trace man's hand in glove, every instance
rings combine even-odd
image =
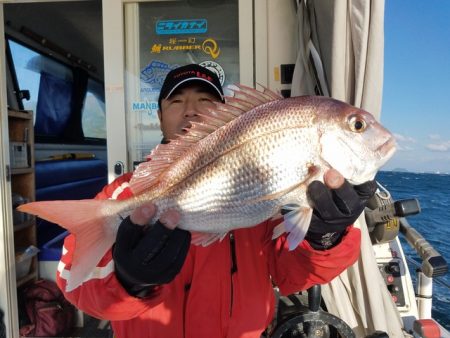
[[[163,213],[158,221],[154,224],[148,225],[156,213],[156,206],[152,204],[147,204],[134,210],[131,215],[123,220],[119,227],[113,253],[116,276],[128,293],[138,297],[144,297],[152,290],[152,286],[168,283],[173,280],[180,271],[187,255],[190,245],[191,237],[190,232],[176,228],[180,218],[179,212],[173,210],[169,210]]]
[[[376,181],[368,181],[359,185],[354,186],[344,179],[342,175],[334,169],[329,169],[324,176],[324,183],[317,181],[313,181],[308,187],[307,193],[310,203],[313,208],[313,213],[309,229],[305,237],[312,247],[319,250],[329,249],[339,243],[349,225],[353,224],[363,211],[366,206],[368,201],[374,194],[377,188]]]

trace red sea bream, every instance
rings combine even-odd
[[[322,180],[324,172],[331,167],[337,169],[350,183],[357,184],[373,179],[379,168],[393,155],[395,148],[394,136],[377,122],[371,114],[342,102],[327,97],[307,96],[284,99],[266,89],[262,92],[240,86],[225,104],[217,104],[217,108],[204,114],[202,123],[193,123],[188,132],[168,144],[159,145],[150,153],[151,160],[140,165],[134,173],[129,185],[136,196],[125,201],[105,200],[57,201],[34,202],[21,206],[20,210],[61,225],[75,235],[77,245],[73,260],[69,290],[79,286],[114,242],[119,224],[133,209],[151,200],[157,205],[158,211],[157,217],[168,208],[177,209],[181,215],[179,227],[202,235],[195,237],[195,244],[206,245],[222,237],[229,231],[237,228],[250,227],[279,214],[280,208],[289,204],[291,210],[275,230],[274,237],[287,231],[290,250],[294,248],[302,241],[310,223],[312,211],[306,197],[306,187],[312,180]]]

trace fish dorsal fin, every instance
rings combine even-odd
[[[229,88],[231,95],[224,98],[227,103],[216,103],[216,107],[211,109],[200,115],[202,118],[202,122],[191,122],[191,126],[186,134],[180,135],[175,139],[166,144],[161,144],[154,148],[148,157],[150,160],[142,163],[136,168],[130,181],[130,187],[134,194],[138,194],[150,188],[156,184],[171,165],[181,157],[195,144],[199,141],[230,122],[246,112],[262,104],[283,98],[281,96],[264,87],[262,92],[240,84]]]

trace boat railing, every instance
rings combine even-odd
[[[427,319],[431,318],[433,287],[433,280],[450,290],[450,285],[438,278],[445,275],[448,271],[448,264],[444,258],[418,231],[410,225],[405,218],[400,218],[400,232],[404,237],[409,245],[411,246],[422,260],[422,264],[407,256],[406,259],[416,267],[417,278],[416,287],[416,297],[419,316],[420,319]]]

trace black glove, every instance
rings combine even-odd
[[[134,224],[128,216],[122,222],[119,227],[113,252],[113,257],[115,264],[115,271],[118,279],[130,295],[140,297],[144,297],[153,289],[152,286],[168,283],[173,280],[180,271],[186,258],[190,246],[191,236],[190,232],[176,228],[172,230],[166,227],[159,220],[148,228]]]
[[[319,181],[313,181],[308,187],[307,194],[313,209],[313,213],[309,229],[305,238],[314,249],[321,250],[328,249],[339,243],[349,225],[353,224],[363,211],[366,206],[368,201],[374,194],[377,188],[376,181],[368,181],[360,185],[353,186],[346,179],[340,188],[334,189],[330,189],[326,185]]]

